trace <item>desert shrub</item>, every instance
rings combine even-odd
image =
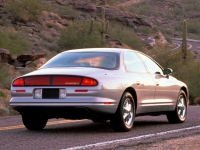
[[[137,32],[139,32],[145,34],[152,34],[154,32],[153,29],[153,28],[145,26],[140,26],[137,28]]]
[[[120,2],[124,2],[126,0],[106,0],[102,1],[98,0],[90,0],[91,2],[98,5],[101,4],[106,4],[113,5]]]
[[[194,34],[190,33],[189,36],[190,39],[199,40],[200,40],[200,36],[198,34]]]
[[[24,53],[24,52],[29,50],[29,45],[28,43],[23,36],[18,33],[18,32],[10,30],[5,30],[7,31],[1,31],[0,34],[0,47],[3,48],[8,49],[12,55],[18,55]]]
[[[167,35],[164,34],[164,36],[166,40],[168,43],[172,43],[172,41],[171,36]]]
[[[107,4],[108,4],[112,6],[116,4],[118,2],[115,0],[107,0]]]
[[[159,29],[163,35],[164,33],[165,37],[166,35],[169,36],[173,35],[174,32],[173,29],[170,28],[158,27],[158,31]]]
[[[61,52],[61,48],[59,47],[57,43],[47,43],[46,47],[47,47],[49,51],[53,52],[53,51],[58,53]]]
[[[9,2],[7,7],[15,18],[16,19],[20,21],[26,22],[31,21],[37,20],[39,15],[41,14],[42,10],[44,10],[44,8],[40,1],[38,0],[14,0],[10,2]]]
[[[6,116],[10,115],[10,112],[8,108],[4,107],[0,107],[0,116]]]
[[[89,34],[90,22],[82,23],[74,23],[69,26],[66,30],[62,32],[59,40],[58,43],[59,46],[68,50],[70,49],[83,48],[87,48],[102,47],[106,47],[105,42],[102,42],[101,38],[100,29],[100,23],[94,21],[93,30],[91,34]]]
[[[175,30],[180,32],[181,30],[181,33],[183,29],[181,23],[176,23],[178,24],[175,24],[174,28]]]
[[[176,7],[170,12],[175,16],[180,16],[184,14],[182,13],[184,13],[182,8]]]
[[[156,53],[154,51],[154,54],[156,54],[154,59],[160,63],[164,68],[172,68],[173,70],[173,76],[182,81],[186,83],[189,89],[189,93],[191,98],[199,97],[200,95],[199,91],[200,87],[199,81],[200,71],[200,63],[195,61],[193,58],[193,55],[189,50],[187,54],[187,59],[183,64],[181,57],[181,52],[180,50],[176,50],[176,53],[175,53],[169,49],[160,49],[160,51]],[[194,103],[193,102],[193,99],[190,99],[190,104]]]
[[[8,68],[6,66],[1,68],[0,69],[0,87],[3,88],[10,89],[10,86],[11,82],[14,78],[14,77],[10,75]]]
[[[131,12],[135,14],[135,13],[141,15],[148,15],[148,13],[150,9],[149,4],[148,6],[148,1],[143,1],[140,3],[135,5],[135,4],[131,6],[128,6],[127,9]]]
[[[200,25],[199,21],[195,20],[187,20],[187,29],[188,33],[196,34],[200,34]],[[183,30],[183,20],[180,21],[182,22],[180,22],[176,24],[175,24],[174,28],[177,32],[178,31],[182,32]]]
[[[199,0],[188,0],[186,1],[185,10],[186,12],[193,11],[191,12],[195,11],[199,11],[199,4],[198,6]]]
[[[141,40],[135,33],[133,29],[128,27],[124,27],[120,25],[116,24],[112,24],[110,28],[109,29],[108,33],[112,39],[113,38],[119,40],[123,43],[134,49],[138,50],[142,50],[144,45],[143,44],[141,41]]]
[[[4,92],[0,91],[0,97],[6,97],[6,94]]]
[[[200,34],[200,22],[196,20],[189,20],[188,23],[188,32],[191,33],[196,34]]]
[[[174,19],[174,15],[172,13],[168,13],[164,15],[165,17],[166,18],[170,20]]]
[[[71,5],[66,5],[68,6],[63,6],[56,10],[57,13],[61,15],[66,15],[72,17],[74,17],[76,19],[80,16],[80,12],[74,9]]]

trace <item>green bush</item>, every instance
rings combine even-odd
[[[7,67],[6,66],[1,68],[0,69],[0,87],[3,88],[10,89],[11,81],[15,78],[11,76]]]
[[[188,0],[186,1],[185,10],[187,12],[189,12],[192,11],[190,12],[199,11],[199,0]]]
[[[145,26],[140,26],[137,28],[137,32],[145,34],[152,34],[154,32],[153,29],[153,28]]]
[[[138,4],[135,4],[131,6],[128,6],[127,9],[131,12],[135,14],[144,15],[150,15],[148,13],[150,9],[148,2],[149,1],[143,1]]]
[[[172,40],[170,36],[166,35],[164,35],[165,38],[167,42],[172,43]]]
[[[176,24],[175,23],[174,29],[177,31],[182,32],[183,28],[181,22],[180,22]]]
[[[4,107],[0,107],[0,116],[9,116],[10,114],[10,112],[8,108]]]
[[[69,6],[63,6],[56,10],[57,13],[61,15],[66,15],[72,17],[74,17],[76,19],[80,16],[80,12],[74,9],[72,6],[68,5]]]
[[[83,48],[89,48],[102,47],[106,47],[105,42],[102,43],[100,31],[100,26],[101,24],[95,21],[94,20],[94,25],[93,30],[91,34],[88,33],[90,26],[90,22],[82,23],[74,23],[69,26],[66,30],[62,32],[60,38],[58,42],[58,45],[62,48],[64,48],[68,50],[70,49]]]
[[[0,97],[6,97],[6,94],[4,92],[0,91]]]
[[[30,21],[34,21],[38,19],[38,17],[41,13],[44,8],[40,1],[38,0],[12,0],[14,1],[9,2],[7,7],[15,18],[16,19],[20,21],[26,22]]]
[[[7,31],[1,31],[0,34],[0,47],[3,48],[8,49],[12,55],[18,55],[24,53],[24,52],[29,50],[29,45],[28,43],[23,36],[18,33],[18,32],[10,30],[5,30]]]
[[[154,54],[156,54],[154,59],[158,62],[165,68],[172,68],[173,72],[173,76],[182,81],[186,83],[189,89],[189,93],[191,98],[193,98],[200,97],[199,89],[200,89],[199,79],[200,73],[200,63],[193,59],[193,56],[191,52],[189,50],[187,54],[187,59],[185,63],[183,64],[181,57],[181,51],[176,50],[176,54],[175,51],[171,51],[170,49],[160,49],[160,51],[156,53],[154,51]],[[190,104],[193,104],[193,99],[190,99]]]
[[[182,8],[176,7],[170,12],[175,16],[182,16],[183,14],[184,13]]]
[[[188,23],[188,33],[199,34],[200,34],[200,22],[196,20],[189,20]]]
[[[141,40],[135,33],[133,29],[128,27],[124,27],[120,25],[114,24],[113,23],[109,29],[108,33],[112,39],[113,38],[119,40],[123,43],[127,45],[133,49],[140,50],[142,50],[144,45],[141,41]]]
[[[101,3],[105,4],[105,3],[113,6],[114,5],[120,2],[124,2],[127,0],[116,0],[118,1],[114,0],[106,0],[102,1],[98,0],[89,0],[93,3],[99,5]]]

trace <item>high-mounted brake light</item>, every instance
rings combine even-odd
[[[95,79],[84,77],[81,84],[83,86],[97,86],[98,84],[98,83]]]
[[[14,81],[13,82],[13,86],[24,86],[24,78],[19,78]]]

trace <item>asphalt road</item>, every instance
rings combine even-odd
[[[11,149],[16,150],[20,150],[24,149],[29,150],[57,150],[64,149],[68,150],[85,149],[121,149],[130,148],[139,144],[160,142],[167,139],[183,137],[200,134],[200,107],[190,106],[188,109],[188,114],[187,119],[184,123],[180,124],[169,124],[165,115],[159,116],[149,116],[137,117],[135,120],[134,128],[129,132],[118,133],[113,131],[111,127],[109,122],[97,124],[89,120],[75,121],[66,120],[58,119],[60,120],[53,119],[48,122],[49,124],[41,131],[29,131],[22,125],[21,116],[0,117],[0,150],[9,150]]]
[[[195,50],[200,51],[200,41],[197,42],[197,40],[191,41],[193,40],[189,40],[188,42],[187,40],[188,48],[189,49],[193,51]],[[181,48],[182,42],[181,40],[177,40],[173,39],[173,41],[172,39],[173,43],[179,44],[177,45],[179,49],[180,46]]]

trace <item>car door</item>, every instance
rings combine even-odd
[[[164,75],[163,73],[163,69],[152,59],[151,58],[140,53],[138,53],[144,62],[149,72],[152,76],[154,80],[154,83],[156,87],[155,98],[155,105],[158,107],[155,107],[155,111],[163,111],[172,110],[173,108],[173,103],[176,101],[177,97],[176,83],[175,78],[169,75]]]
[[[148,73],[144,64],[135,52],[136,51],[127,51],[129,52],[124,52],[124,63],[126,70],[127,73],[132,79],[133,86],[136,92],[137,96],[137,110],[136,112],[137,114],[142,113],[151,112],[154,110],[151,108],[155,106],[154,100],[155,90],[155,84],[153,79],[150,73]]]

